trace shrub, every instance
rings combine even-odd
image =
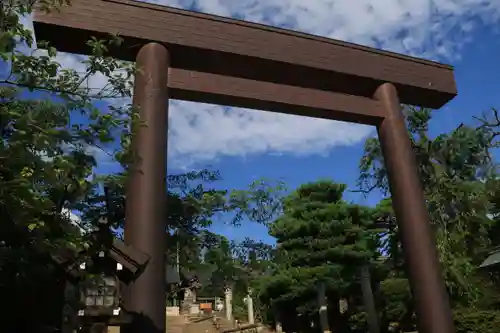
[[[456,329],[456,333],[495,333],[499,332],[500,322],[500,311],[488,310],[462,309],[455,311],[454,318]]]

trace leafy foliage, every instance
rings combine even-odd
[[[42,41],[37,44],[45,50],[31,49],[34,39],[31,31],[22,25],[20,18],[30,14],[35,4],[45,11],[70,3],[66,0],[6,0],[0,8],[0,211],[0,292],[9,302],[2,324],[5,331],[54,332],[58,327],[63,303],[62,290],[66,276],[53,262],[51,255],[60,248],[74,251],[92,246],[93,239],[86,233],[105,217],[117,231],[124,227],[125,184],[131,159],[129,130],[140,120],[130,106],[122,102],[130,96],[135,66],[106,56],[107,48],[122,43],[117,35],[105,40],[92,39],[87,42],[93,54],[81,60],[82,71],[64,67],[59,63],[57,50]],[[330,324],[339,332],[349,323],[355,328],[365,329],[366,314],[360,304],[360,292],[357,279],[359,266],[369,264],[383,331],[392,325],[407,331],[415,326],[412,299],[405,275],[405,264],[389,196],[373,209],[351,204],[342,199],[345,185],[324,181],[302,185],[283,200],[285,189],[283,183],[259,180],[242,190],[223,190],[214,185],[221,177],[218,172],[202,170],[168,176],[166,244],[168,263],[179,262],[183,270],[206,274],[209,280],[202,292],[220,296],[224,287],[232,286],[235,297],[235,314],[244,316],[243,296],[253,291],[257,316],[269,323],[277,316],[295,329],[310,330],[310,323],[317,321],[316,287],[320,282],[327,285]],[[496,109],[476,120],[477,126],[462,124],[451,132],[432,137],[428,134],[432,110],[405,106],[407,125],[434,229],[446,284],[454,306],[457,332],[493,332],[500,322],[498,312],[491,310],[500,304],[498,276],[477,269],[491,245],[500,245],[500,192],[492,150],[498,146],[500,118]],[[376,139],[367,139],[360,167],[359,186],[367,193],[377,188],[388,195],[389,186],[380,147]],[[266,224],[277,241],[277,247],[249,240],[237,243],[207,230],[217,220],[236,226],[248,221]],[[105,156],[122,164],[124,171],[101,178],[93,175],[100,156]],[[94,88],[89,81],[97,76],[106,81],[104,87]],[[339,299],[346,299],[349,305],[346,313],[340,314]],[[387,255],[387,260],[379,261],[380,251]],[[79,211],[82,215],[76,220],[71,211]]]
[[[390,277],[381,282],[379,295],[379,307],[383,315],[382,318],[382,324],[387,327],[391,326],[400,328],[403,331],[411,331],[414,327],[412,299],[411,293],[408,280],[404,278]]]
[[[66,248],[75,251],[90,241],[81,232],[69,212],[83,203],[85,197],[95,191],[97,180],[93,176],[93,170],[97,163],[95,153],[120,144],[116,142],[122,133],[128,134],[129,107],[125,106],[97,108],[94,101],[128,97],[132,81],[133,67],[104,55],[108,45],[120,43],[120,39],[111,37],[110,41],[92,40],[88,42],[94,54],[82,61],[86,71],[80,72],[62,67],[57,60],[57,51],[46,44],[47,52],[28,49],[33,43],[32,32],[21,24],[20,17],[30,14],[34,5],[41,4],[47,9],[54,9],[62,1],[5,1],[0,8],[0,55],[3,68],[9,69],[0,75],[0,212],[2,219],[0,226],[0,288],[4,297],[15,301],[4,314],[7,319],[3,329],[15,331],[30,330],[34,331],[53,330],[60,314],[61,299],[51,300],[51,293],[57,294],[58,286],[65,278],[52,263],[51,256],[57,249]],[[88,85],[89,78],[99,75],[109,82],[103,89],[94,89]],[[25,313],[40,313],[39,318],[26,320]]]
[[[426,197],[428,207],[438,240],[438,247],[449,291],[456,299],[463,298],[465,302],[472,301],[478,297],[478,290],[466,280],[474,273],[476,254],[490,244],[488,233],[494,222],[487,216],[490,210],[490,190],[484,180],[493,177],[495,169],[490,150],[494,136],[491,128],[481,126],[477,127],[462,125],[448,134],[442,134],[433,139],[428,135],[428,125],[432,115],[431,110],[408,107],[405,110],[409,132]],[[388,189],[386,173],[379,145],[374,139],[368,139],[365,148],[365,155],[361,162],[360,185],[368,191],[374,188]]]
[[[438,249],[448,291],[454,306],[480,306],[486,308],[484,295],[497,292],[497,287],[475,268],[484,260],[484,251],[498,240],[491,237],[498,231],[495,209],[498,193],[496,174],[496,165],[491,152],[497,145],[497,135],[496,129],[500,123],[496,121],[497,116],[496,109],[480,118],[478,126],[461,125],[449,133],[439,135],[433,138],[429,134],[429,123],[432,118],[431,110],[405,106],[405,114],[410,137],[425,195],[428,209],[437,239]],[[365,145],[365,153],[360,164],[361,173],[359,180],[360,187],[367,193],[376,188],[388,194],[387,176],[378,142],[374,139],[368,139]],[[395,295],[394,283],[404,276],[404,263],[397,231],[397,225],[393,215],[387,204],[389,200],[378,205],[377,209],[388,227],[386,235],[385,248],[392,264],[393,274],[398,279],[390,278],[382,283]],[[400,321],[400,324],[408,326],[412,309],[405,291],[404,302],[397,301],[386,295],[386,301],[391,307],[382,309],[387,319]],[[391,308],[397,305],[396,312]]]
[[[0,75],[0,212],[3,218],[0,227],[0,290],[5,297],[19,301],[11,307],[12,312],[4,313],[10,320],[3,328],[14,331],[25,330],[39,331],[40,325],[48,325],[45,329],[56,330],[62,299],[51,301],[50,294],[59,295],[56,285],[64,285],[65,276],[52,263],[51,255],[61,249],[79,250],[90,246],[91,239],[85,234],[105,217],[117,231],[123,227],[125,207],[124,186],[131,157],[129,128],[140,121],[129,105],[122,102],[130,96],[135,68],[133,64],[121,62],[106,55],[108,47],[122,43],[118,36],[110,36],[108,40],[91,39],[87,42],[93,54],[81,60],[82,72],[60,65],[57,50],[38,40],[38,45],[46,50],[31,49],[34,39],[31,31],[21,24],[20,17],[29,15],[35,5],[44,10],[57,10],[58,6],[70,4],[64,0],[22,1],[3,1],[0,10],[0,54],[3,70]],[[168,176],[168,209],[166,237],[169,261],[173,261],[178,247],[183,267],[190,268],[200,264],[201,251],[213,245],[214,235],[205,231],[219,213],[233,215],[229,223],[236,224],[249,219],[265,224],[280,208],[279,193],[284,190],[282,184],[258,181],[250,185],[248,190],[217,190],[207,185],[220,179],[218,172],[202,171]],[[95,177],[94,170],[101,156],[121,163],[124,172],[103,177]],[[103,87],[94,87],[90,81],[97,77],[107,83]],[[31,320],[24,318],[26,313],[41,313],[39,318]],[[78,219],[71,215],[75,210],[82,214]],[[32,299],[47,301],[45,305]],[[102,182],[108,190],[103,193]],[[31,328],[19,326],[23,322]]]
[[[317,287],[319,283],[325,283],[329,300],[335,305],[342,296],[348,296],[361,266],[377,256],[376,250],[378,243],[375,229],[369,229],[373,224],[370,209],[348,203],[341,198],[347,186],[329,181],[321,181],[301,186],[284,200],[283,214],[270,227],[270,234],[277,238],[276,271],[273,275],[260,279],[258,288],[261,299],[274,307],[280,307],[299,315],[305,320],[313,320],[316,311]]]
[[[457,333],[490,333],[496,332],[500,324],[500,312],[493,310],[479,310],[481,311],[466,309],[462,309],[464,310],[459,310],[454,313],[456,330]]]

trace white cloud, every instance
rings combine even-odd
[[[332,147],[350,145],[358,142],[369,135],[372,129],[369,127],[340,122],[329,121],[267,112],[223,107],[205,104],[187,102],[171,101],[170,107],[172,111],[170,116],[169,145],[169,153],[176,159],[177,163],[182,162],[185,166],[198,161],[211,161],[221,155],[232,156],[240,156],[263,153],[306,155],[327,153]]]
[[[86,231],[83,227],[81,223],[81,218],[72,211],[66,208],[63,208],[61,213],[64,217],[65,216],[70,219],[70,222],[75,226],[79,228],[82,233]]]
[[[73,213],[73,212],[66,208],[63,208],[62,211],[62,215],[64,215],[70,219],[71,221],[72,222],[76,224],[80,223],[81,220],[79,216]]]
[[[251,21],[289,28],[296,30],[401,52],[434,58],[442,56],[451,57],[457,49],[463,45],[464,39],[462,33],[469,32],[472,27],[480,23],[490,23],[500,19],[500,2],[496,0],[331,0],[250,0],[244,1],[222,0],[145,0],[150,2],[178,7],[190,7],[205,12],[225,16],[232,16]]]
[[[278,26],[377,47],[408,54],[447,61],[456,60],[462,48],[471,39],[471,31],[476,25],[498,23],[500,16],[500,1],[496,0],[284,0],[150,0],[156,3],[197,10],[220,15],[242,18],[246,20]],[[282,153],[298,155],[328,153],[334,146],[356,144],[372,133],[369,127],[338,122],[207,105],[172,101],[170,105],[170,135],[169,153],[174,164],[183,165],[212,160],[221,156],[243,156],[249,154],[272,153]],[[61,60],[66,66],[77,66],[76,56],[62,55]],[[104,79],[98,77],[93,79],[94,85],[104,85]]]

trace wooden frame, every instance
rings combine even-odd
[[[139,48],[152,40],[168,46],[171,59],[170,83],[173,89],[171,97],[175,99],[192,100],[265,110],[291,113],[315,117],[375,124],[381,115],[380,108],[372,101],[356,98],[350,95],[371,98],[379,85],[384,82],[393,83],[398,90],[401,102],[435,108],[439,108],[457,94],[452,68],[446,65],[329,39],[246,22],[129,0],[73,0],[71,7],[63,9],[62,13],[43,14],[38,11],[34,17],[34,26],[37,39],[50,41],[58,50],[82,54],[89,53],[86,42],[91,36],[104,37],[109,34],[118,34],[125,39],[122,47],[109,50],[111,55],[124,60],[134,60]],[[290,110],[289,105],[297,105]]]
[[[132,144],[135,158],[130,170],[126,208],[125,237],[126,243],[149,255],[150,259],[144,270],[127,289],[126,310],[142,315],[133,319],[134,330],[146,333],[165,332],[165,237],[165,184],[168,98],[234,106],[376,125],[391,188],[393,206],[400,233],[417,316],[418,330],[424,333],[454,333],[453,322],[434,239],[412,148],[400,103],[439,108],[457,94],[452,67],[446,65],[310,35],[250,23],[128,0],[72,0],[72,6],[51,14],[35,13],[34,26],[37,40],[47,40],[60,51],[85,54],[91,50],[85,44],[90,37],[105,38],[111,33],[120,35],[124,40],[123,45],[109,49],[109,55],[124,60],[135,61],[141,71],[136,74],[133,103],[145,125],[135,129]]]

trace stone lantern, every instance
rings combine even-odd
[[[74,257],[62,254],[52,257],[59,265],[64,267],[68,274],[66,299],[68,304],[72,303],[71,307],[65,307],[63,316],[67,317],[62,332],[72,332],[76,328],[81,331],[102,332],[109,326],[121,326],[130,322],[132,318],[123,305],[124,292],[127,285],[141,273],[149,260],[148,256],[127,245],[122,241],[112,236],[104,221],[100,228],[91,235],[94,239],[94,247],[81,251]]]

